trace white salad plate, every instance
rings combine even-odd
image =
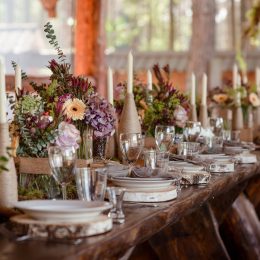
[[[171,171],[171,169],[176,169],[174,168],[187,172],[195,172],[202,171],[204,168],[204,166],[195,165],[190,163],[182,162],[178,163],[180,162],[175,163],[177,162],[172,162],[170,163],[169,164],[169,171]]]
[[[164,188],[168,187],[174,183],[176,181],[173,179],[153,178],[140,178],[120,177],[114,177],[116,178],[112,178],[112,181],[115,185],[129,189],[133,189],[141,191],[150,190],[160,190]]]
[[[15,207],[23,211],[24,213],[32,218],[40,220],[53,220],[70,221],[83,219],[96,217],[104,211],[111,208],[112,206],[110,203],[101,201],[94,201],[86,202],[88,201],[70,200],[32,200],[30,201],[23,201],[15,203]]]

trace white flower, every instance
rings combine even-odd
[[[76,149],[79,147],[78,142],[79,144],[81,139],[80,135],[80,131],[72,124],[67,123],[65,122],[61,122],[58,127],[59,133],[58,137],[56,139],[56,144],[59,146],[72,146]]]

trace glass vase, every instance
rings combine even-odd
[[[97,161],[100,161],[98,160],[104,161],[106,158],[106,149],[107,141],[107,137],[95,137],[93,141],[93,159]]]
[[[93,160],[93,128],[91,127],[87,127],[84,131],[82,135],[82,141],[80,147],[78,151],[78,158],[81,159],[85,159],[88,161],[89,161]]]

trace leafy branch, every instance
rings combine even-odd
[[[25,72],[22,70],[21,76],[23,80],[29,79],[28,78],[28,77],[26,73],[27,72]],[[13,69],[15,70],[17,66],[17,63],[15,61],[11,61]]]
[[[0,174],[4,171],[8,171],[8,168],[6,168],[6,164],[7,164],[11,155],[11,154],[10,150],[13,148],[7,147],[6,150],[7,155],[1,155],[0,158]]]
[[[44,32],[46,32],[46,38],[49,39],[49,42],[54,48],[57,51],[58,55],[58,59],[64,62],[66,58],[66,56],[61,49],[57,40],[56,39],[55,30],[54,32],[53,26],[49,23],[51,22],[47,22],[44,26]]]

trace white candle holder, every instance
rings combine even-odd
[[[10,157],[6,165],[7,170],[9,171],[4,171],[0,173],[0,212],[4,214],[5,215],[11,215],[15,213],[12,209],[17,201],[18,201],[18,188],[16,171],[14,161],[12,157]],[[10,147],[9,127],[8,123],[4,123],[6,124],[0,124],[0,155],[3,156],[8,156],[7,151],[6,152],[7,147]]]
[[[134,99],[134,95],[131,93],[127,93],[125,99],[123,110],[120,116],[120,118],[118,128],[118,139],[120,135],[122,133],[140,133],[142,132],[138,114]],[[120,151],[120,147],[118,147],[118,150],[119,157],[122,157]],[[118,142],[118,146],[119,146],[119,140]]]
[[[197,115],[196,105],[191,105],[190,119],[191,121],[195,121],[196,122],[198,120]]]
[[[244,128],[243,115],[243,114],[241,106],[236,106],[236,108],[235,106],[233,110],[232,125],[232,130],[240,130]]]
[[[200,121],[203,128],[207,128],[208,126],[208,116],[207,105],[205,105],[201,104],[200,106],[199,121]]]

